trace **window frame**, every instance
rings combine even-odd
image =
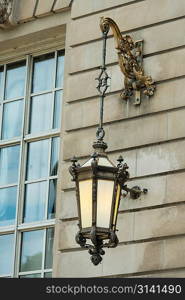
[[[0,140],[0,148],[17,145],[20,145],[19,170],[17,186],[16,213],[14,225],[0,227],[0,235],[14,234],[13,261],[13,274],[7,277],[19,278],[20,275],[34,274],[41,273],[37,271],[23,272],[19,272],[21,249],[22,233],[26,231],[38,230],[41,229],[45,230],[44,236],[43,253],[43,259],[45,256],[45,251],[44,251],[46,239],[46,230],[51,227],[55,229],[56,219],[50,219],[27,223],[23,223],[24,198],[26,179],[26,171],[28,147],[29,143],[45,139],[49,139],[50,146],[48,164],[51,162],[51,158],[52,138],[59,137],[59,160],[60,162],[61,148],[61,135],[63,131],[61,127],[57,129],[52,129],[40,134],[29,134],[29,127],[31,100],[32,95],[45,94],[49,91],[45,91],[38,93],[31,93],[31,89],[33,66],[33,59],[38,56],[55,52],[55,73],[54,80],[56,79],[57,61],[56,62],[57,53],[62,50],[65,56],[65,52],[64,41],[60,41],[57,45],[52,46],[48,43],[45,48],[33,50],[27,55],[28,51],[22,53],[18,56],[13,53],[12,57],[4,60],[1,56],[0,65],[4,65],[6,69],[9,63],[16,63],[26,60],[26,75],[24,91],[23,106],[22,133],[20,137],[12,138],[8,140]],[[4,104],[17,100],[13,98],[6,101],[1,101],[0,108],[0,133],[2,133],[2,126],[3,108]],[[48,187],[47,194],[49,198],[49,184],[50,180],[54,179],[58,180],[59,169],[57,175],[47,177]],[[59,90],[61,90],[63,94],[64,83],[60,88],[54,88],[49,92],[53,93],[53,97],[55,97],[55,93]],[[6,73],[4,69],[3,84],[3,89],[2,94],[5,91]],[[41,274],[44,278],[45,273],[52,272],[52,269],[42,269]],[[54,98],[53,100],[52,107],[52,112],[54,112]],[[61,103],[61,114],[63,111],[63,103]],[[56,203],[57,201],[57,189],[56,191]],[[60,126],[62,121],[62,117],[61,115]],[[5,276],[0,275],[0,278]],[[47,207],[48,205],[48,199],[47,201]],[[52,118],[54,118],[54,114]]]

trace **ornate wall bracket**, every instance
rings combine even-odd
[[[102,17],[100,21],[100,26],[102,33],[106,32],[108,33],[111,27],[114,36],[118,58],[119,65],[121,70],[124,75],[124,88],[121,94],[121,99],[128,100],[129,98],[134,96],[135,100],[134,104],[140,104],[141,100],[141,93],[149,97],[153,95],[155,90],[155,85],[153,80],[151,76],[145,76],[144,71],[142,64],[143,61],[142,56],[143,40],[138,41],[134,41],[130,35],[121,36],[122,35],[116,23],[110,18]]]
[[[18,0],[0,0],[0,28],[6,29],[11,28],[11,27],[16,25],[17,23],[17,18],[16,14],[18,5]]]

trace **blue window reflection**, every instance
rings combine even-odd
[[[54,86],[54,79],[53,81],[54,75],[54,70],[55,72],[54,65],[55,67],[54,61],[55,61],[54,57],[54,53],[50,53],[52,54],[43,55],[38,57],[34,59],[33,70],[33,71],[32,92],[35,93],[47,90],[51,90]]]
[[[13,260],[14,240],[14,236],[13,234],[10,234],[6,235],[1,235],[0,238],[0,275],[12,275],[13,269]]]
[[[30,180],[44,178],[48,176],[48,165],[49,145],[49,140],[47,139],[48,140],[43,140],[35,142],[29,143],[28,156],[27,175],[27,180]]]
[[[52,126],[51,122],[52,116],[52,94],[50,93],[42,95],[32,97],[31,102],[31,107],[30,126],[30,133],[37,133],[45,131],[50,130]]]
[[[22,245],[21,260],[20,269],[22,272],[25,271],[31,271],[40,270],[42,266],[43,245],[44,234],[44,230],[39,230],[35,231],[25,232],[22,235]]]
[[[19,158],[20,146],[18,145],[15,146],[2,148],[0,150],[0,185],[3,185],[17,183],[18,181],[19,160]]]
[[[4,226],[13,225],[15,222],[16,206],[17,188],[18,187],[10,187],[8,188],[4,188],[0,189],[0,226]]]
[[[25,203],[24,218],[24,222],[31,222],[36,221],[43,220],[45,216],[45,211],[47,196],[47,183],[45,180],[44,182],[40,182],[29,184],[26,185]]]
[[[5,94],[5,98],[6,100],[9,99],[22,97],[24,96],[24,92],[26,73],[26,67],[25,62],[18,62],[20,63],[16,63],[9,65],[8,64],[6,78]]]
[[[3,115],[3,122],[2,139],[8,139],[20,136],[21,134],[22,129],[23,109],[23,100],[18,100],[20,101],[15,101],[8,103],[4,104]]]

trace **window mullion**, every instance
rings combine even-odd
[[[27,111],[28,93],[29,89],[30,73],[29,74],[30,66],[30,56],[28,55],[26,59],[26,77],[24,91],[24,108],[23,110],[24,114],[22,128],[21,142],[20,149],[20,156],[19,177],[18,184],[17,201],[16,220],[15,241],[15,250],[14,271],[14,277],[18,277],[19,268],[20,254],[21,234],[18,230],[18,226],[22,221],[22,217],[24,201],[24,178],[25,174],[26,156],[26,149],[24,141],[25,126],[27,115]]]

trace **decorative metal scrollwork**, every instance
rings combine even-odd
[[[100,21],[100,27],[102,32],[108,32],[111,27],[116,44],[116,49],[117,49],[119,65],[121,70],[124,75],[124,88],[121,94],[122,99],[127,100],[132,96],[136,97],[135,98],[135,104],[140,104],[140,100],[141,92],[149,97],[153,95],[155,90],[155,85],[153,80],[151,76],[147,76],[144,74],[144,70],[142,66],[142,45],[143,41],[133,41],[132,37],[129,35],[122,36],[122,35],[116,23],[110,18],[102,17]]]

